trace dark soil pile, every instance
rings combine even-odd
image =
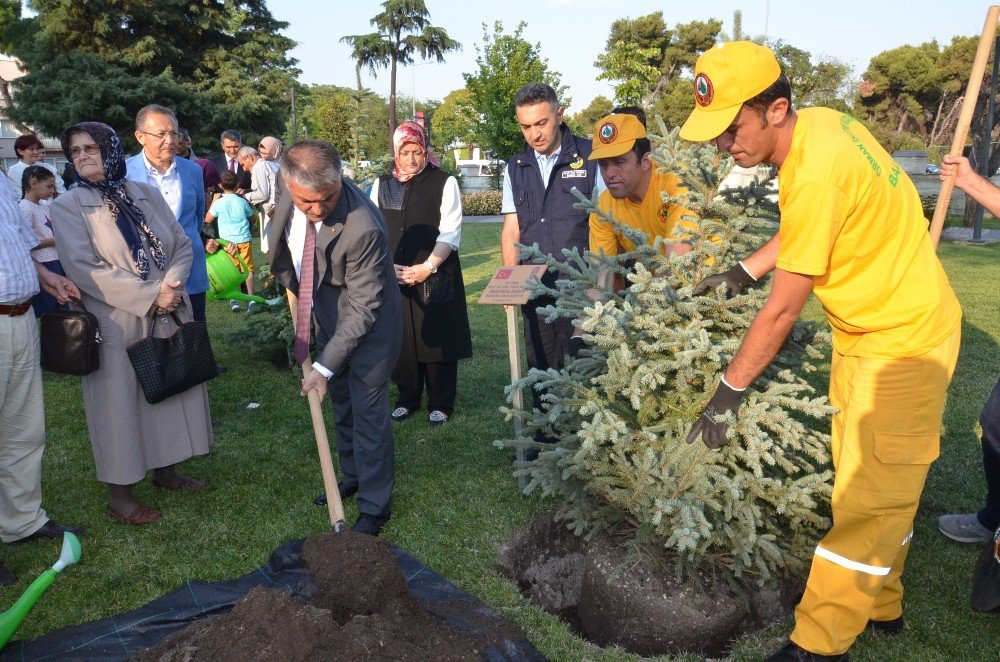
[[[320,659],[351,660],[431,660],[460,661],[481,659],[484,642],[447,624],[444,620],[425,611],[411,595],[388,543],[376,538],[348,531],[310,537],[303,546],[303,556],[317,586],[307,606],[280,590],[257,588],[241,599],[229,613],[199,622],[165,639],[159,645],[136,656],[136,661],[189,662],[228,660],[311,660]]]

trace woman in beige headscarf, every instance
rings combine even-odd
[[[283,145],[280,140],[272,136],[267,136],[261,139],[257,150],[263,160],[275,162],[280,162],[280,157]]]

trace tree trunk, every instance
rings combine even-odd
[[[0,76],[0,96],[3,100],[6,108],[10,108],[14,105],[8,81]],[[22,132],[22,134],[31,134],[35,132],[29,127],[15,120],[8,118],[18,130]]]
[[[394,54],[391,61],[390,96],[389,97],[389,132],[390,146],[392,141],[392,136],[395,130],[398,125],[397,121],[396,106],[396,87],[397,65],[397,58]]]
[[[943,94],[934,117],[934,121],[931,128],[930,137],[928,144],[933,146],[939,124],[942,119],[941,113],[942,113],[947,95]]]
[[[968,151],[968,156],[970,164],[974,171],[979,172],[988,147],[988,141],[982,139],[987,119],[989,98],[989,86],[987,82],[983,87],[978,98],[969,131],[971,146]],[[977,205],[971,196],[967,195],[963,215],[963,227],[972,227],[976,212]],[[996,127],[996,123],[1000,120],[1000,113],[994,119],[994,127],[991,127],[990,136]],[[995,170],[987,170],[987,177],[992,174]],[[991,163],[994,158],[990,158]]]
[[[905,101],[901,96],[900,101],[900,109],[901,113],[898,125],[895,134],[897,137],[901,134],[904,128],[908,118],[908,110]]]

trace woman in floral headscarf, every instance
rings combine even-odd
[[[426,384],[430,425],[442,425],[452,416],[457,392],[457,361],[472,355],[465,291],[458,254],[463,216],[458,185],[455,178],[442,171],[428,146],[421,126],[410,120],[397,127],[393,137],[395,164],[392,174],[380,177],[373,185],[370,196],[386,218],[397,280],[403,297],[403,339],[400,357],[392,376],[398,388],[399,398],[392,414],[393,421],[403,421],[419,408],[423,390]]]
[[[79,186],[56,200],[51,209],[51,220],[63,267],[82,292],[85,307],[99,318],[101,335],[100,368],[83,378],[83,398],[98,479],[109,488],[109,516],[132,525],[149,524],[163,515],[137,502],[132,489],[151,469],[153,487],[175,490],[205,488],[205,483],[179,474],[174,466],[189,457],[206,454],[213,437],[204,383],[154,405],[147,404],[125,350],[128,345],[148,335],[152,326],[156,336],[167,336],[175,330],[175,323],[164,313],[175,312],[183,322],[191,320],[190,303],[183,287],[193,258],[190,242],[160,194],[148,185],[125,181],[126,166],[118,136],[110,126],[89,121],[66,129],[61,138],[63,151],[78,172]]]

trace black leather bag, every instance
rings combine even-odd
[[[82,376],[96,371],[100,365],[99,345],[101,341],[99,324],[96,316],[86,310],[81,300],[71,296],[71,301],[79,307],[80,311],[55,308],[41,317],[40,343],[41,349],[41,367],[47,371],[63,374]]]
[[[455,275],[439,272],[430,275],[424,282],[419,285],[419,294],[421,301],[425,304],[433,304],[448,303],[454,300],[455,296]]]
[[[173,334],[165,338],[152,337],[158,319],[154,317],[148,336],[128,346],[127,353],[135,371],[147,402],[154,404],[211,379],[218,374],[217,367],[211,347],[206,323],[197,321],[182,323],[175,313],[169,313],[178,327]]]

